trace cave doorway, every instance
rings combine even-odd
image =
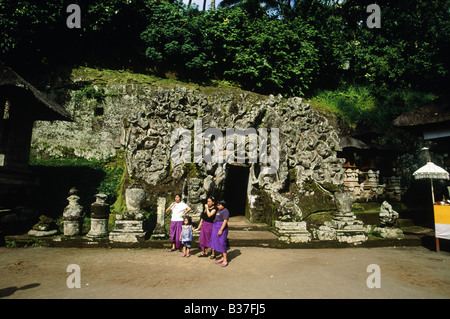
[[[250,167],[249,165],[226,164],[226,171],[224,187],[223,192],[223,198],[227,203],[227,207],[230,212],[230,217],[237,216],[245,216],[246,208],[248,199],[247,198],[247,193],[249,177]]]

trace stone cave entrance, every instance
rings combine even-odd
[[[226,164],[226,172],[224,185],[223,192],[223,199],[227,202],[228,208],[230,212],[230,216],[245,216],[245,213],[248,199],[247,198],[247,193],[249,177],[250,167],[249,165],[241,164]]]

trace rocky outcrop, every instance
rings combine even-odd
[[[247,191],[248,205],[251,219],[253,209],[258,220],[257,211],[261,206],[262,191],[276,204],[277,216],[284,221],[300,221],[302,216],[301,205],[295,193],[290,192],[289,184],[296,183],[296,192],[303,192],[303,183],[310,178],[321,184],[331,184],[339,186],[343,183],[344,172],[342,167],[344,160],[336,156],[339,150],[339,136],[327,119],[297,97],[285,99],[280,96],[264,96],[237,90],[222,91],[218,90],[202,91],[179,86],[167,88],[129,84],[112,84],[103,86],[106,96],[101,105],[85,97],[76,101],[74,91],[71,100],[66,107],[74,115],[75,123],[59,123],[48,124],[41,122],[36,124],[33,137],[33,149],[55,155],[68,148],[77,156],[104,158],[114,155],[118,148],[125,149],[127,170],[130,176],[148,185],[156,185],[167,179],[177,180],[182,186],[189,177],[186,173],[186,160],[195,164],[196,173],[193,177],[202,179],[204,192],[209,194],[222,189],[227,172],[227,165],[234,165],[226,160],[232,154],[239,158],[235,148],[230,151],[227,147],[226,129],[244,130],[254,129],[261,143],[261,129],[266,129],[268,156],[277,154],[277,168],[269,174],[263,173],[268,166],[260,152],[257,161],[252,161],[249,155],[250,150],[257,145],[247,136],[245,154],[240,164],[248,167],[249,174]],[[200,162],[195,156],[195,137],[196,123],[201,125],[200,134],[211,128],[222,136],[203,136],[202,147],[209,145],[216,147],[225,158],[223,163]],[[170,154],[179,141],[173,139],[173,132],[182,129],[191,133],[190,150],[185,161],[175,162]],[[279,143],[275,143],[270,133],[278,129]],[[95,112],[100,106],[103,112]]]

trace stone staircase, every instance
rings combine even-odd
[[[229,229],[228,240],[231,248],[234,247],[242,247],[246,246],[259,247],[276,247],[278,241],[278,237],[273,233],[268,230],[268,225],[260,223],[251,223],[248,219],[243,216],[235,216],[229,218]]]

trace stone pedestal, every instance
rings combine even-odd
[[[159,197],[157,201],[157,219],[155,229],[153,230],[152,237],[155,238],[164,238],[166,237],[165,224],[165,214],[166,198],[162,197]]]
[[[135,243],[143,241],[145,238],[146,233],[144,229],[144,221],[132,220],[116,220],[115,225],[114,231],[109,234],[109,240],[113,242],[120,242]]]
[[[69,220],[65,220],[64,222],[63,220],[64,230],[64,235],[67,236],[75,236],[80,234],[81,232],[81,230],[82,224],[80,220],[75,220],[71,221]]]
[[[86,236],[91,238],[104,237],[108,235],[108,219],[101,219],[91,218],[91,227],[89,232]]]
[[[142,206],[145,201],[145,190],[137,187],[132,187],[127,189],[125,193],[126,199],[127,210],[123,215],[117,213],[114,230],[109,235],[109,240],[113,242],[136,243],[145,240],[146,232],[144,228],[144,211],[142,210]]]
[[[44,215],[41,215],[38,223],[34,225],[32,229],[28,232],[28,235],[36,237],[41,237],[50,236],[54,235],[58,233],[58,230],[56,229],[56,225],[54,220]]]
[[[338,209],[329,227],[335,230],[336,238],[339,242],[350,243],[355,244],[359,244],[368,240],[367,231],[362,221],[356,219],[355,215],[352,211],[352,204],[354,200],[354,194],[347,192],[335,193],[334,197],[337,208]]]
[[[91,206],[91,227],[87,237],[93,238],[97,238],[104,237],[108,235],[108,224],[110,208],[108,204],[107,205],[105,201],[108,196],[102,193],[100,193],[96,195],[95,194],[96,200]]]
[[[337,240],[336,235],[336,230],[328,225],[323,225],[318,228],[319,229],[314,229],[312,230],[314,238],[319,240],[322,241],[332,241]]]
[[[275,227],[279,240],[283,241],[287,243],[305,243],[311,241],[311,235],[306,227],[306,222],[295,222],[275,221]]]

